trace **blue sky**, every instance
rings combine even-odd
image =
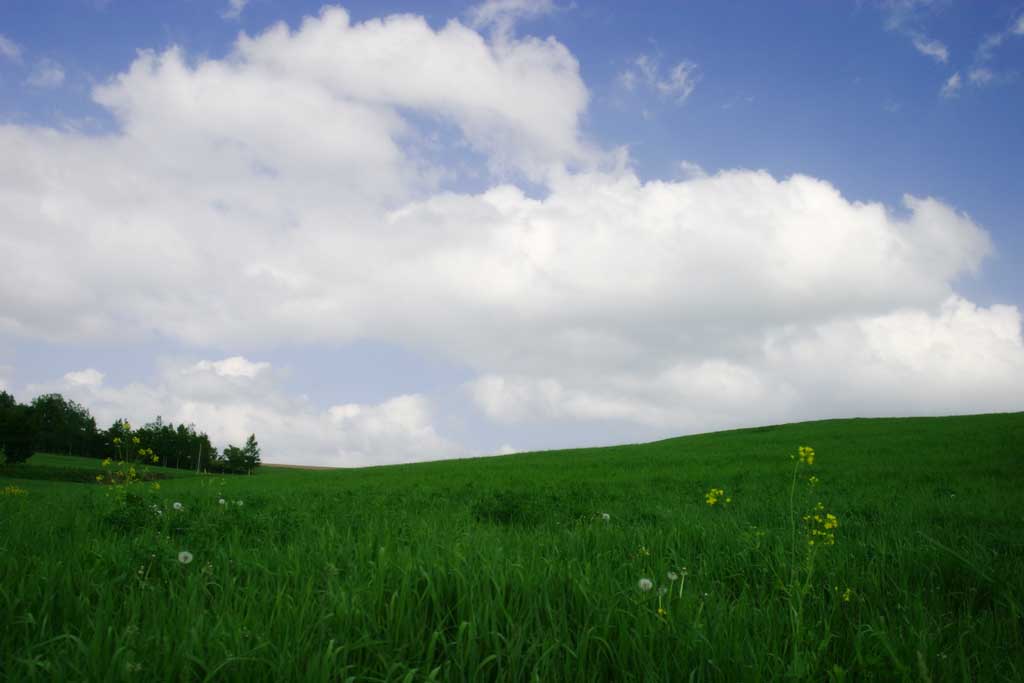
[[[352,2],[333,10],[298,2],[13,1],[0,6],[0,153],[7,167],[0,202],[1,245],[17,262],[0,281],[0,383],[23,401],[42,391],[61,391],[83,402],[103,421],[119,416],[195,421],[223,443],[254,430],[269,446],[268,460],[352,465],[648,439],[703,430],[818,417],[1020,410],[1024,370],[1021,201],[1024,191],[1024,3],[908,0],[876,3],[554,3],[543,0],[493,0],[483,3]]]

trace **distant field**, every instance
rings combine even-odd
[[[710,681],[807,680],[1020,681],[1024,672],[1024,413],[946,418],[833,420],[707,434],[647,444],[351,470],[263,469],[253,476],[180,476],[116,500],[112,486],[20,477],[16,468],[0,472],[0,681]],[[97,462],[49,455],[33,457],[24,467],[66,471],[99,467]],[[800,445],[815,448],[813,466],[792,459]]]

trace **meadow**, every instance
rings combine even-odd
[[[820,681],[1024,681],[1024,413],[938,418],[832,420],[705,434],[645,444],[351,470],[311,471],[265,467],[252,476],[199,475],[177,471],[124,497],[93,479],[103,471],[99,460],[45,455],[0,472],[0,679],[11,681]]]

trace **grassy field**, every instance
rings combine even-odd
[[[1024,413],[943,418],[835,420],[707,434],[646,444],[355,470],[313,471],[265,468],[252,477],[184,476],[133,486],[140,494],[118,499],[109,485],[0,475],[0,679],[12,681],[671,681],[846,680],[987,681],[1024,679]],[[100,468],[98,462],[38,455],[26,464],[38,469]],[[813,466],[791,459],[804,444],[816,450]],[[711,506],[705,496],[715,487],[723,490]]]

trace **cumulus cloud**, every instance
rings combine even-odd
[[[952,98],[958,96],[962,86],[962,80],[959,72],[956,72],[945,81],[940,91],[941,96],[945,98]]]
[[[21,49],[19,45],[2,34],[0,34],[0,57],[1,57],[15,61],[20,61],[21,57]]]
[[[784,421],[797,414],[806,419],[866,415],[958,413],[1020,409],[1019,380],[1024,374],[1024,345],[1020,335],[1021,315],[1014,306],[978,307],[954,295],[934,310],[905,309],[878,316],[856,316],[819,323],[791,324],[748,335],[745,352],[686,359],[646,372],[595,376],[582,372],[573,377],[504,376],[490,375],[475,380],[466,388],[488,416],[506,422],[559,419],[592,420],[623,420],[650,425],[665,432],[706,430],[749,424],[751,407],[756,406],[759,422]]]
[[[698,179],[708,177],[706,172],[699,164],[686,160],[682,160],[679,164],[680,171],[684,179]]]
[[[80,371],[72,371],[65,374],[64,379],[69,385],[97,387],[102,384],[104,377],[104,373],[92,368],[88,368]]]
[[[254,378],[262,371],[269,369],[270,364],[263,362],[251,362],[240,356],[235,356],[219,361],[201,361],[194,368],[199,371],[211,371],[222,377]]]
[[[43,59],[37,63],[28,77],[26,82],[30,85],[37,88],[47,89],[56,88],[63,84],[65,77],[65,73],[63,67],[58,63],[49,59]]]
[[[465,456],[467,450],[441,437],[433,428],[430,402],[421,395],[398,395],[379,404],[340,404],[320,411],[301,398],[287,394],[268,362],[253,362],[238,356],[216,361],[164,362],[157,380],[151,384],[133,383],[117,387],[106,386],[103,373],[91,368],[67,373],[60,381],[28,386],[30,396],[56,391],[88,407],[102,426],[124,417],[138,426],[160,415],[166,421],[195,425],[208,432],[216,445],[241,444],[250,434],[256,433],[266,462],[311,464],[329,466],[364,466]]]
[[[579,128],[588,97],[575,58],[555,39],[486,37],[455,20],[435,30],[419,17],[406,15],[352,24],[344,11],[330,8],[293,30],[280,24],[257,36],[242,35],[226,59],[191,60],[180,49],[141,53],[129,69],[95,90],[94,99],[116,116],[120,130],[100,137],[19,125],[0,125],[0,250],[20,256],[0,271],[0,335],[65,341],[142,338],[155,334],[202,347],[283,348],[374,339],[450,358],[474,373],[465,394],[493,420],[624,420],[667,434],[696,429],[861,412],[967,411],[1018,407],[1007,387],[1024,382],[1019,313],[1012,307],[977,308],[955,294],[956,279],[976,273],[992,248],[988,236],[971,218],[935,198],[907,196],[900,212],[877,203],[850,201],[826,180],[735,168],[710,175],[681,164],[681,181],[640,180],[625,157],[594,150]],[[143,417],[191,420],[236,442],[253,432],[293,461],[361,463],[460,453],[432,428],[428,398],[416,394],[373,405],[340,404],[324,411],[284,392],[276,368],[238,356],[171,367],[152,385],[59,384],[108,406],[104,419],[135,405]],[[423,151],[424,126],[439,125],[453,149],[474,154],[494,172],[487,190],[465,193],[447,184],[445,164]],[[674,79],[648,60],[632,64],[637,87]],[[526,195],[517,174],[538,180],[542,191]]]
[[[666,73],[662,71],[657,58],[647,55],[640,55],[632,60],[627,68],[618,74],[619,85],[631,92],[641,85],[660,95],[681,104],[692,94],[700,77],[697,65],[688,61],[682,61],[671,67]]]

